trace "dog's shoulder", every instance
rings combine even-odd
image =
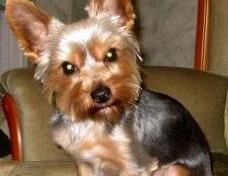
[[[147,118],[151,118],[152,115],[154,118],[158,118],[162,116],[169,116],[166,118],[174,118],[178,116],[190,116],[189,112],[188,111],[182,104],[172,97],[169,96],[161,93],[151,91],[144,89],[142,89],[140,96],[138,101],[137,110],[139,116],[147,116]]]

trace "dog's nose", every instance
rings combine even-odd
[[[104,85],[102,85],[100,86],[93,91],[92,90],[91,96],[94,102],[101,104],[106,102],[110,99],[111,95],[111,91],[110,88]]]

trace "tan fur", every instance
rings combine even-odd
[[[52,66],[48,73],[47,90],[49,90],[50,97],[54,91],[57,95],[57,104],[64,112],[72,114],[72,112],[76,118],[85,118],[93,116],[93,117],[101,119],[105,116],[109,118],[110,121],[117,121],[124,106],[133,105],[138,98],[138,94],[140,81],[140,77],[135,60],[131,59],[132,55],[122,43],[118,43],[119,40],[114,40],[111,46],[102,43],[97,40],[93,40],[89,45],[90,46],[89,51],[96,60],[97,62],[92,69],[82,67],[85,62],[85,51],[83,48],[75,46],[71,46],[71,52],[68,57],[71,63],[77,65],[79,71],[75,73],[75,76],[68,76],[64,74],[61,68],[61,63],[57,57],[52,59]],[[112,89],[113,95],[109,103],[118,103],[117,105],[103,109],[94,113],[98,107],[93,101],[89,94],[101,84],[104,84],[108,86]],[[104,57],[110,47],[114,47],[117,48],[118,58],[115,63],[104,63]],[[60,84],[56,84],[57,81]]]
[[[13,31],[15,35],[17,40],[21,47],[25,51],[25,55],[30,58],[32,63],[39,63],[39,59],[41,52],[45,49],[43,48],[44,44],[45,36],[48,31],[48,26],[51,20],[51,18],[43,12],[36,7],[31,1],[25,0],[8,0],[6,4],[6,15],[11,28]],[[32,28],[33,32],[29,29]]]
[[[79,45],[73,44],[72,45],[70,50],[69,59],[70,63],[72,63],[76,65],[78,69],[82,68],[83,67],[85,63],[84,61],[86,52],[85,51],[83,47]]]
[[[147,172],[151,172],[157,169],[157,163],[155,159],[148,160],[148,168],[143,168],[139,169],[134,161],[134,156],[132,156],[131,145],[134,145],[130,139],[131,134],[126,133],[123,129],[117,128],[112,135],[105,133],[105,124],[101,121],[87,121],[88,124],[79,128],[84,128],[84,130],[81,134],[77,134],[77,140],[72,143],[68,138],[67,133],[68,133],[66,128],[62,129],[57,129],[53,132],[55,141],[63,147],[77,159],[79,159],[79,167],[81,163],[86,163],[87,170],[93,170],[94,167],[103,169],[107,169],[114,173],[121,173],[125,176],[134,176],[142,174],[146,174]],[[68,127],[72,129],[76,127],[70,126]],[[86,133],[86,137],[84,136]]]
[[[91,41],[91,43],[89,47],[89,49],[92,55],[96,60],[97,61],[104,61],[105,55],[108,52],[109,46],[104,45],[103,43],[99,42],[99,40],[93,39],[95,40]]]
[[[90,0],[90,2],[86,9],[88,13],[91,18],[94,17],[98,16],[103,13],[109,15],[115,15],[121,17],[121,22],[120,24],[124,25],[128,30],[132,30],[134,24],[135,14],[134,15],[133,7],[130,0],[120,0],[122,1],[116,0]],[[111,13],[110,10],[110,9],[112,9]]]

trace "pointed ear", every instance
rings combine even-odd
[[[34,5],[31,1],[27,0],[7,0],[6,5],[6,16],[10,25],[11,28],[16,37],[16,39],[20,46],[24,51],[24,54],[29,58],[32,63],[36,63],[40,62],[40,54],[44,51],[45,47],[45,42],[47,38],[50,23],[52,18],[47,15]]]
[[[133,28],[135,16],[131,0],[90,0],[90,1],[87,7],[86,6],[86,10],[90,18],[93,18],[98,16],[102,14],[105,14],[109,16],[119,17],[119,19],[118,19],[121,25],[127,27],[127,29],[131,30]]]

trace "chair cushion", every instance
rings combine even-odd
[[[2,168],[4,172],[4,176],[33,176],[64,176],[75,176],[76,174],[76,169],[73,163],[71,162],[52,162],[45,161],[41,162],[25,162],[21,163],[7,162],[2,164]]]
[[[206,73],[198,72],[188,69],[160,67],[144,67],[143,70],[144,74],[145,86],[152,90],[167,94],[179,100],[193,115],[205,133],[213,152],[222,153],[227,153],[227,150],[224,135],[224,113],[228,83],[227,78],[222,77]],[[40,83],[33,80],[33,69],[19,69],[7,72],[2,77],[2,81],[4,86],[7,90],[15,99],[17,103],[21,118],[23,140],[24,158],[29,161],[36,160],[61,160],[66,157],[54,145],[50,136],[50,132],[48,126],[48,121],[52,111],[51,107],[47,102],[45,96],[42,92],[42,87]]]
[[[227,91],[227,95],[225,109],[225,136],[226,144],[228,147],[228,93]]]
[[[10,173],[15,169],[18,164],[18,162],[8,161],[3,161],[5,160],[2,161],[0,160],[1,169],[0,176],[9,176]]]
[[[1,174],[2,172],[4,176],[20,176],[18,175],[27,176],[33,175],[36,176],[75,176],[76,174],[76,170],[74,164],[71,162],[52,162],[44,161],[42,162],[25,162],[18,164],[20,163],[10,162],[1,162]],[[215,176],[228,176],[228,155],[225,155],[216,153],[212,155]]]
[[[216,153],[212,154],[213,165],[215,166],[213,166],[214,170],[214,175],[217,176],[228,176],[228,155],[218,154],[220,153]]]

